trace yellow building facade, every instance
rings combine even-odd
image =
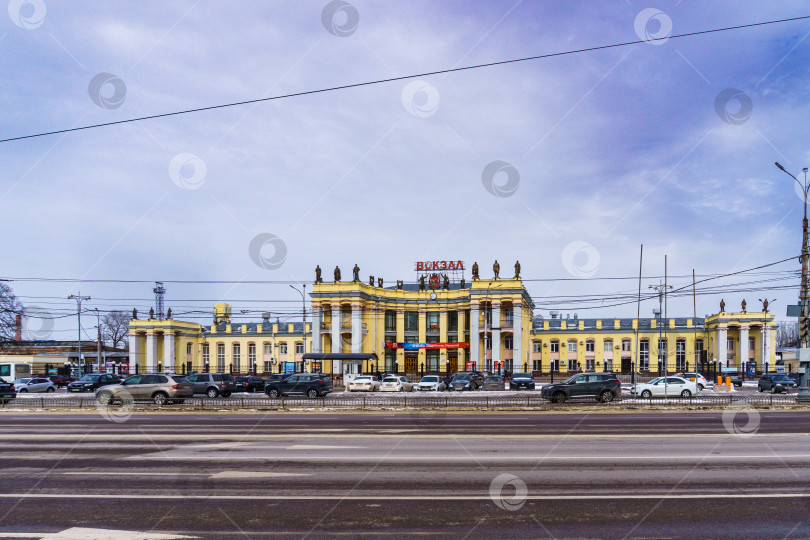
[[[516,277],[451,281],[447,278],[384,286],[382,280],[339,280],[324,282],[318,276],[310,294],[312,323],[271,321],[269,315],[260,322],[232,322],[228,304],[217,304],[211,325],[167,319],[131,320],[129,331],[130,371],[217,371],[269,373],[307,371],[344,375],[363,372],[444,373],[467,370],[523,372],[630,371],[657,373],[666,362],[667,372],[726,367],[758,371],[775,366],[775,328],[773,315],[768,312],[720,312],[704,319],[688,317],[638,319],[617,318],[535,317],[534,304],[522,281],[516,264]]]

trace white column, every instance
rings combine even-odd
[[[322,353],[321,327],[322,315],[321,311],[322,307],[318,305],[313,306],[312,325],[312,353]]]
[[[362,306],[358,304],[352,304],[351,321],[351,347],[352,353],[362,353]]]
[[[331,335],[331,339],[332,343],[331,350],[332,353],[341,353],[341,333],[340,335],[342,321],[341,320],[341,310],[339,304],[333,304],[331,307],[332,320]]]
[[[728,360],[727,359],[727,330],[724,326],[717,329],[717,358],[720,364],[720,368],[727,367]]]
[[[767,337],[766,328],[764,324],[761,329],[760,348],[760,368],[763,373],[766,371],[766,366],[768,371],[771,371],[773,367],[769,364],[768,359],[766,355],[766,348]]]
[[[476,362],[476,369],[481,369],[481,365],[479,325],[480,317],[478,302],[472,302],[470,310],[470,357],[467,361]],[[461,368],[465,368],[465,366],[461,366]]]
[[[157,370],[157,358],[158,354],[157,337],[154,333],[148,333],[146,337],[146,368],[147,372],[153,372]]]
[[[501,362],[501,334],[500,330],[501,326],[501,310],[500,303],[493,302],[492,309],[492,365],[494,370],[495,362]]]
[[[524,363],[526,363],[522,353],[522,304],[516,302],[513,306],[513,356],[514,372],[524,372]],[[531,366],[527,366],[526,371],[531,371]]]
[[[139,364],[140,356],[141,355],[140,346],[139,336],[136,334],[129,334],[129,373],[134,374],[135,372],[135,366]]]
[[[767,324],[762,327],[762,341],[765,345],[765,361],[768,362],[768,371],[773,371],[775,361],[771,361],[771,329]]]
[[[740,363],[739,368],[743,373],[746,368],[746,365],[748,361],[749,347],[748,341],[749,337],[749,328],[746,326],[741,326],[739,330],[739,339],[740,343],[739,346],[740,352],[739,350]]]
[[[164,341],[163,370],[167,372],[174,371],[176,361],[175,338],[174,333],[168,332],[164,332]]]

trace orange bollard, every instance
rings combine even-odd
[[[727,376],[725,381],[727,386],[730,391],[732,386],[731,380],[731,377]]]
[[[718,375],[716,379],[716,384],[719,386],[723,384],[722,380],[722,376],[720,375]]]

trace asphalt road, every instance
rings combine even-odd
[[[558,414],[462,415],[437,413],[304,415],[276,413],[249,415],[143,414],[113,422],[98,415],[0,415],[0,538],[239,538],[404,537],[412,535],[459,538],[810,538],[810,412],[768,413],[729,409],[718,413],[678,414]]]

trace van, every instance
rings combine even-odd
[[[22,378],[28,378],[32,377],[32,368],[31,364],[25,363],[0,363],[0,377],[8,382],[12,382],[15,380]]]

